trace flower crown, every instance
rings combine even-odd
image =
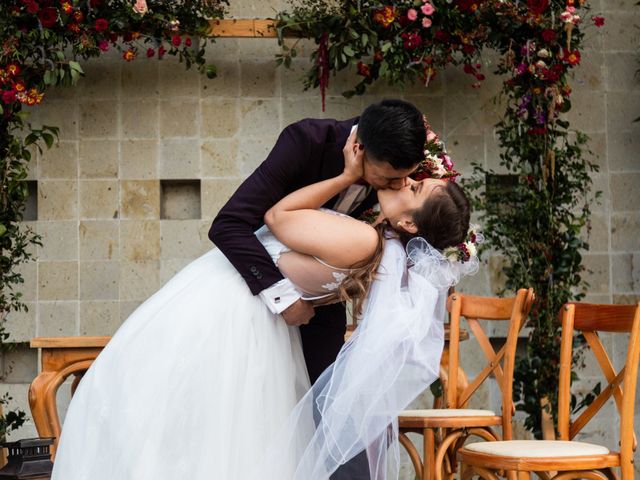
[[[448,247],[443,250],[443,256],[452,262],[458,262],[462,263],[467,262],[477,257],[477,245],[484,243],[484,236],[478,232],[478,227],[474,225],[471,225],[467,233],[466,240],[456,246]]]
[[[421,180],[425,178],[432,178],[441,179],[449,181],[455,181],[455,178],[461,174],[454,169],[454,164],[451,158],[447,153],[444,144],[436,133],[431,128],[426,117],[427,116],[423,116],[423,120],[426,133],[426,139],[424,147],[424,153],[425,157],[411,177],[417,180]]]

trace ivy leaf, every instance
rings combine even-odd
[[[0,237],[2,236],[6,233],[7,229],[5,225],[1,224],[0,225]]]
[[[352,48],[348,45],[344,47],[343,51],[347,56],[352,57],[355,55],[355,54]]]

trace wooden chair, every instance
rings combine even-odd
[[[450,314],[450,338],[447,358],[443,358],[441,373],[445,396],[445,408],[404,411],[399,418],[400,441],[409,454],[418,478],[422,480],[440,480],[444,469],[448,477],[452,479],[456,468],[456,451],[470,435],[474,435],[490,441],[499,439],[491,427],[502,426],[503,438],[511,439],[511,419],[514,412],[512,397],[513,372],[518,335],[531,308],[534,298],[533,289],[520,289],[514,297],[506,298],[483,297],[452,293],[446,303]],[[477,340],[487,359],[487,364],[470,383],[459,381],[460,318],[465,316],[469,328]],[[466,408],[468,400],[492,374],[495,378],[502,392],[502,415],[489,410],[475,410]],[[479,321],[510,321],[506,343],[496,353]],[[406,433],[422,433],[424,445],[422,462],[417,449]],[[457,388],[462,382],[463,388]]]
[[[507,441],[469,444],[458,451],[458,458],[463,464],[470,466],[468,478],[475,474],[484,479],[494,480],[498,478],[497,472],[506,471],[517,475],[517,479],[530,479],[533,472],[541,478],[558,480],[583,479],[609,480],[618,478],[612,468],[620,467],[623,480],[634,479],[633,454],[636,447],[636,441],[633,429],[634,421],[634,407],[640,349],[640,305],[599,305],[575,303],[569,303],[562,307],[562,329],[558,409],[558,440]],[[588,407],[574,420],[570,419],[571,405],[570,393],[574,330],[583,334],[599,365],[608,384]],[[606,447],[572,440],[577,435],[612,396],[620,416],[620,453],[610,452]],[[625,367],[616,373],[597,332],[630,333]],[[624,390],[620,385],[624,382]]]

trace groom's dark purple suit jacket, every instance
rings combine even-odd
[[[263,224],[263,217],[267,210],[287,194],[299,188],[337,175],[342,172],[344,165],[343,148],[353,125],[357,123],[358,118],[341,121],[326,119],[306,119],[288,126],[281,134],[266,160],[245,180],[215,218],[209,232],[209,237],[224,254],[243,277],[254,296],[284,278],[253,233]],[[345,319],[344,306],[338,305],[316,308],[316,315],[310,325],[301,328],[305,356],[312,381],[334,360],[342,343],[345,329]],[[351,215],[357,217],[376,202],[376,196],[373,190]],[[337,196],[326,203],[325,207],[331,208],[336,201]]]

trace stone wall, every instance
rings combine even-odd
[[[490,76],[480,90],[471,89],[469,77],[452,68],[436,77],[428,89],[413,85],[403,90],[378,85],[365,96],[347,100],[340,96],[352,77],[341,75],[331,79],[326,111],[322,113],[318,91],[303,92],[300,78],[307,65],[304,54],[294,62],[292,71],[274,68],[274,56],[279,50],[274,39],[220,39],[210,49],[210,59],[218,65],[219,79],[209,80],[196,72],[188,72],[172,58],[124,62],[115,52],[83,65],[87,75],[76,88],[51,91],[42,107],[32,111],[33,123],[60,126],[60,144],[33,161],[30,178],[33,193],[25,222],[43,236],[43,247],[36,250],[38,260],[21,268],[25,278],[24,293],[30,312],[11,316],[8,327],[17,348],[3,356],[4,377],[0,389],[10,391],[16,404],[28,411],[27,388],[38,369],[38,354],[25,343],[35,336],[110,335],[141,302],[188,262],[213,247],[206,235],[212,218],[241,181],[264,159],[283,127],[305,117],[347,118],[358,115],[366,105],[385,97],[401,97],[417,104],[428,116],[434,129],[441,133],[460,170],[468,173],[472,160],[498,167],[498,147],[493,128],[502,109],[492,103],[501,81]],[[591,250],[584,256],[590,285],[587,301],[628,303],[640,300],[640,123],[632,123],[640,114],[640,84],[634,72],[638,67],[638,10],[633,0],[591,1],[596,13],[602,6],[607,28],[588,28],[588,46],[573,82],[573,109],[570,116],[574,126],[590,134],[594,159],[601,169],[593,177],[596,188],[603,192],[600,203],[592,202]],[[499,259],[491,259],[478,276],[464,283],[460,290],[480,294],[492,294],[500,285]],[[267,17],[283,6],[278,2],[253,2],[234,0],[231,14],[237,17]],[[615,414],[611,408],[592,432],[589,439],[606,441],[613,446],[617,433],[610,428]],[[468,371],[473,373],[481,353],[475,342],[465,343],[463,354]],[[476,401],[477,405],[497,404],[496,392],[486,389]],[[11,436],[18,438],[35,435],[31,423]],[[608,342],[620,364],[622,343]],[[60,401],[62,415],[70,396],[64,386]],[[593,364],[582,374],[585,384],[592,382]],[[489,73],[495,60],[489,52],[484,69]],[[298,45],[308,54],[308,43]]]

